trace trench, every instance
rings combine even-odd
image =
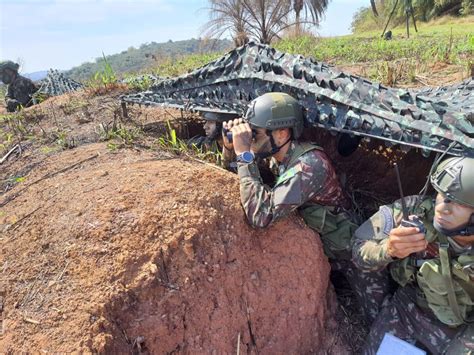
[[[213,338],[212,333],[220,334],[227,347],[213,348],[218,352],[226,349],[233,352],[238,341],[250,353],[257,353],[260,333],[248,315],[247,311],[238,306],[238,301],[244,294],[223,295],[217,282],[228,283],[235,275],[235,264],[242,269],[243,256],[236,257],[232,246],[217,233],[214,243],[205,248],[212,256],[190,263],[179,248],[165,252],[161,249],[153,259],[158,267],[158,273],[149,277],[134,288],[118,296],[105,307],[103,316],[111,321],[104,331],[110,335],[102,350],[108,353],[124,352],[125,349],[134,354],[158,353],[173,354],[199,351],[212,352],[212,347],[219,343],[219,339]],[[305,138],[318,144],[327,152],[352,199],[359,205],[362,218],[366,218],[376,211],[380,204],[392,201],[400,197],[392,164],[397,161],[403,177],[402,183],[405,195],[417,194],[424,184],[435,154],[425,158],[414,149],[406,153],[375,141],[362,141],[354,151],[352,138],[348,140],[350,154],[340,147],[341,137],[319,130],[312,129],[305,131]],[[331,281],[335,288],[339,303],[346,315],[345,320],[337,319],[341,324],[345,322],[347,337],[353,337],[352,353],[358,353],[367,332],[367,326],[359,309],[354,295],[343,275],[337,272],[331,272]],[[174,125],[179,138],[184,140],[203,133],[202,122],[183,120]],[[162,134],[168,127],[161,122],[144,131],[153,134]],[[186,286],[185,275],[192,275],[197,280],[195,286]],[[209,251],[216,248],[222,252],[220,257]],[[212,264],[221,265],[218,271],[208,268]]]

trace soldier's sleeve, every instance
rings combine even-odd
[[[263,183],[256,163],[248,164],[238,164],[238,172],[240,180],[240,189],[241,201],[244,211],[249,222],[252,226],[259,227],[265,227],[274,221],[287,215],[306,202],[322,189],[326,175],[324,174],[323,165],[321,161],[315,161],[310,165],[305,162],[300,160],[286,170],[284,174],[280,176],[273,190]]]
[[[358,268],[368,270],[380,270],[386,267],[391,262],[395,260],[387,254],[387,249],[388,237],[390,233],[391,229],[398,227],[401,222],[403,214],[401,204],[401,200],[397,200],[393,204],[380,207],[379,211],[357,229],[353,239],[353,261]],[[415,208],[419,202],[419,196],[414,195],[405,197],[405,201],[409,214],[415,213]]]
[[[235,152],[224,147],[223,145],[222,150],[222,166],[226,169],[228,169],[230,166],[231,162],[235,160]]]
[[[390,206],[382,206],[377,213],[373,215],[370,219],[363,223],[356,231],[353,240],[353,245],[352,249],[353,257],[353,261],[356,266],[361,269],[374,271],[383,269],[394,259],[387,254],[387,243],[390,232],[395,226],[393,210]]]

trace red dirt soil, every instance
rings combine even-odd
[[[239,203],[238,179],[235,175],[192,160],[178,159],[165,153],[126,149],[110,153],[103,143],[87,145],[46,158],[25,176],[25,180],[3,195],[0,201],[0,262],[2,266],[0,292],[3,299],[0,353],[37,352],[164,353],[230,353],[239,351],[249,353],[345,353],[334,322],[335,298],[328,282],[329,267],[318,237],[296,216],[281,222],[266,230],[254,230],[245,223]]]
[[[49,99],[41,104],[24,110],[22,119],[28,130],[21,154],[14,153],[0,167],[0,353],[37,352],[160,353],[298,353],[349,353],[342,339],[351,330],[335,319],[337,303],[329,281],[329,267],[318,236],[294,215],[266,230],[251,229],[245,222],[239,202],[238,176],[192,159],[183,159],[157,149],[155,138],[167,131],[166,121],[171,118],[173,127],[188,129],[179,135],[193,135],[197,124],[180,125],[180,111],[133,106],[129,108],[129,119],[123,117],[118,99],[122,88],[103,95],[80,92]],[[347,186],[370,215],[382,200],[390,201],[399,196],[390,162],[400,161],[406,195],[416,193],[423,184],[432,159],[424,159],[415,149],[408,153],[394,152],[376,142],[364,143],[351,157],[343,158],[337,154],[336,137],[320,130],[309,137],[325,148]],[[100,127],[111,127],[116,121],[128,129],[140,128],[143,134],[130,145],[116,140],[101,143]],[[61,134],[79,147],[66,151],[64,143],[58,144]],[[117,148],[107,149],[108,142],[114,142]]]

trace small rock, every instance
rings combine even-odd
[[[151,274],[157,274],[158,270],[158,268],[156,264],[152,263],[151,265],[150,263],[149,270]]]

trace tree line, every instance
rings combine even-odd
[[[169,40],[168,42],[160,43],[153,42],[142,44],[139,48],[131,47],[121,53],[105,56],[106,61],[113,69],[116,75],[119,77],[126,73],[139,73],[145,69],[149,69],[155,67],[165,60],[176,59],[190,54],[214,52],[221,52],[232,48],[232,42],[224,39],[220,40],[190,39],[191,40],[175,41]],[[101,71],[104,67],[104,57],[100,56],[93,62],[84,63],[67,71],[66,75],[78,81],[84,82],[88,80],[97,72]]]

